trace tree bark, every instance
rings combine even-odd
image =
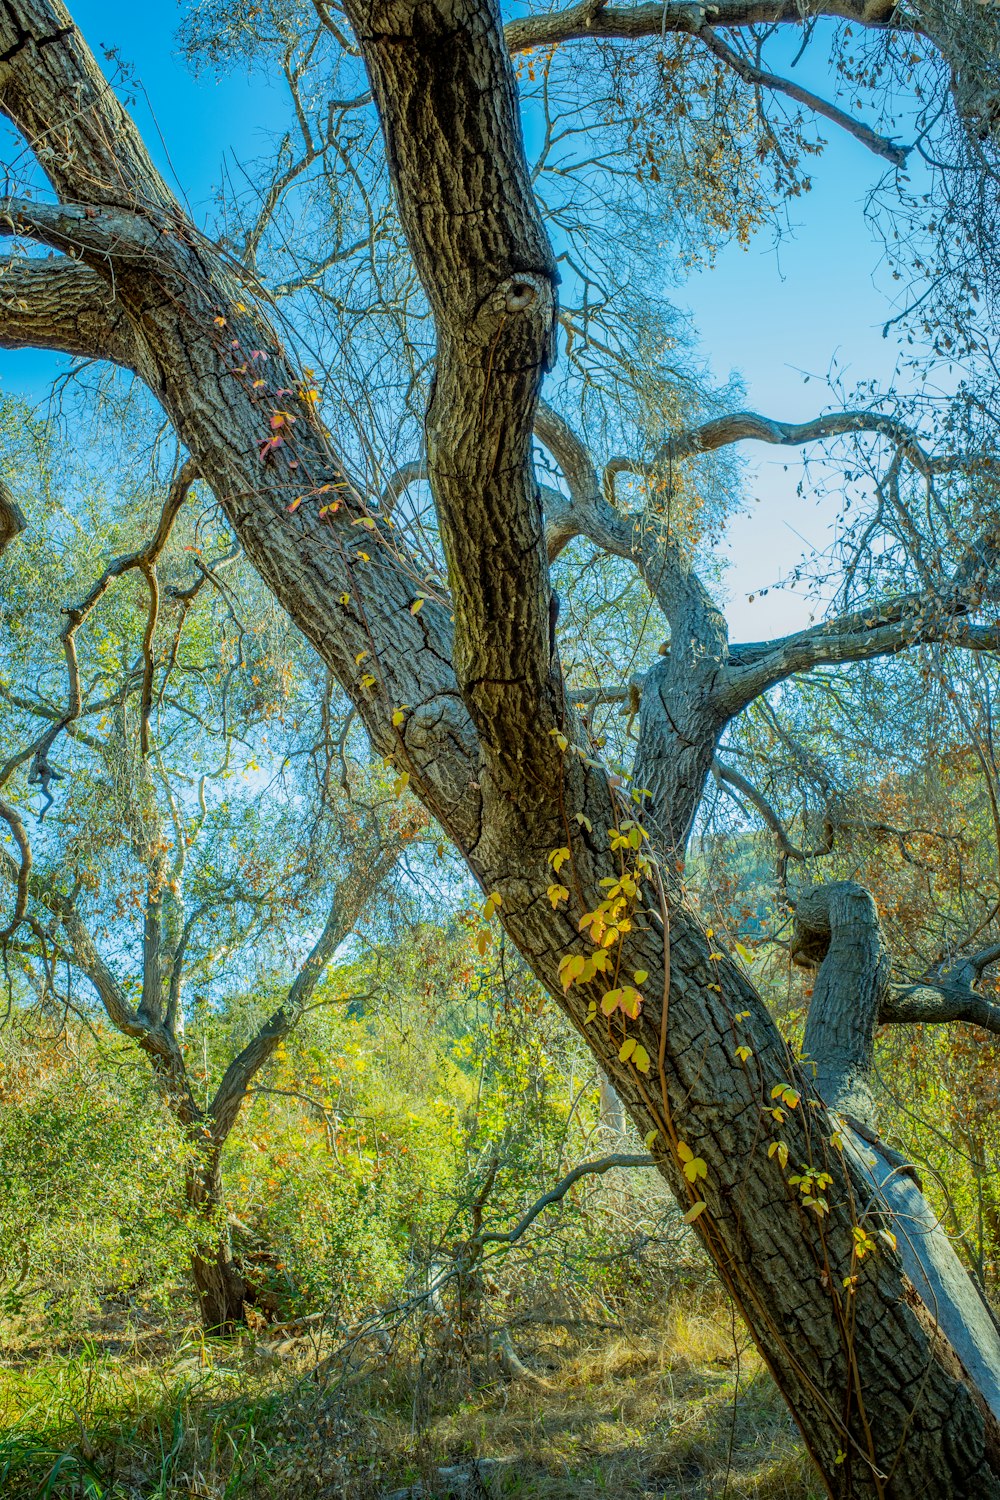
[[[199,1304],[203,1328],[207,1334],[223,1337],[230,1336],[245,1323],[246,1284],[233,1260],[229,1238],[224,1219],[225,1201],[221,1169],[221,1149],[213,1147],[206,1151],[204,1138],[196,1139],[195,1145],[200,1154],[188,1170],[186,1177],[186,1203],[206,1225],[205,1239],[197,1245],[191,1256],[191,1268]]]
[[[793,959],[804,966],[818,968],[804,1037],[805,1060],[815,1068],[816,1087],[828,1106],[842,1118],[853,1161],[871,1183],[873,1200],[887,1206],[902,1266],[917,1302],[952,1349],[995,1420],[1000,1421],[1000,1327],[981,1290],[964,1269],[948,1237],[921,1190],[913,1168],[879,1139],[874,1084],[874,1034],[888,1007],[890,965],[872,896],[855,882],[837,882],[807,890],[797,897]]]

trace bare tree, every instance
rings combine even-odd
[[[351,698],[378,752],[390,757],[463,854],[512,940],[585,1036],[689,1215],[785,1396],[832,1496],[1000,1496],[1000,1339],[985,1307],[961,1277],[951,1305],[924,1249],[902,1260],[908,1231],[863,1108],[871,1033],[877,1019],[969,1017],[992,1028],[996,1020],[970,984],[929,975],[918,997],[886,998],[884,951],[863,893],[834,891],[803,912],[804,942],[823,979],[812,1038],[826,1103],[789,1052],[743,969],[708,938],[683,896],[676,870],[725,726],[777,683],[832,663],[860,662],[938,640],[993,653],[1000,636],[980,611],[995,587],[997,532],[992,514],[949,555],[925,558],[926,574],[780,640],[732,646],[721,610],[672,531],[662,488],[630,508],[615,475],[657,478],[706,450],[751,438],[791,446],[846,432],[872,433],[909,472],[932,468],[914,434],[881,413],[854,410],[796,428],[752,414],[725,415],[672,435],[657,453],[607,454],[603,482],[593,452],[538,391],[556,358],[558,265],[526,168],[511,51],[682,34],[754,94],[783,95],[846,128],[891,164],[905,146],[763,68],[752,27],[812,27],[823,14],[923,49],[933,21],[872,3],[579,6],[502,25],[496,7],[478,2],[316,5],[321,24],[366,66],[401,227],[434,322],[435,348],[423,454],[385,494],[354,475],[319,416],[312,378],[275,328],[253,276],[192,223],[152,165],[135,128],[61,5],[51,0],[9,0],[0,19],[0,106],[23,134],[53,191],[4,202],[7,231],[55,256],[13,255],[4,265],[0,340],[115,361],[147,382],[230,521],[246,554]],[[550,578],[551,562],[576,538],[634,568],[668,624],[669,647],[641,677],[638,746],[631,793],[610,776],[566,692]],[[408,535],[398,496],[425,473],[447,569],[447,587]],[[541,495],[532,452],[536,434],[560,472]],[[841,980],[846,951],[865,1004],[848,1010]],[[966,120],[983,124],[982,88],[959,99]],[[959,80],[969,64],[949,57],[951,31],[938,39]]]

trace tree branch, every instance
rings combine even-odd
[[[67,257],[43,259],[22,255],[0,256],[0,348],[45,348],[79,357],[108,361],[140,373],[144,360],[127,316],[103,278],[86,266]]]
[[[0,12],[0,109],[22,133],[60,198],[84,204],[112,205],[133,214],[136,210],[157,209],[178,213],[176,202],[148,155],[136,126],[104,77],[61,0],[5,0]]]
[[[107,260],[136,261],[146,263],[162,263],[170,244],[149,218],[104,205],[100,208],[79,203],[48,203],[31,199],[0,198],[0,233],[27,238],[73,257],[80,255]]]
[[[547,552],[551,562],[575,536],[583,536],[599,548],[633,563],[667,618],[675,621],[680,613],[693,608],[715,608],[693,568],[658,517],[642,512],[627,515],[609,504],[600,486],[589,451],[567,421],[544,401],[539,400],[534,427],[536,437],[558,462],[569,489],[569,498],[548,486],[544,491]]]
[[[9,488],[4,481],[0,480],[0,556],[15,537],[26,529],[26,521]]]
[[[895,654],[923,643],[944,644],[975,651],[1000,652],[1000,624],[980,625],[960,619],[961,612],[977,607],[974,599],[967,604],[930,598],[926,595],[915,595],[852,613],[769,643],[736,644],[730,648],[730,665],[722,695],[733,715],[774,685],[798,673],[807,672],[819,666],[856,662]]]
[[[787,423],[752,412],[735,412],[712,419],[696,427],[671,435],[648,462],[639,462],[623,457],[612,458],[606,466],[604,480],[605,493],[613,494],[615,477],[622,472],[649,476],[694,455],[713,451],[743,441],[758,441],[779,446],[792,447],[845,435],[871,433],[889,439],[922,476],[953,469],[962,461],[951,455],[933,459],[926,453],[913,430],[897,418],[880,412],[846,410],[824,414],[800,424]],[[965,461],[970,468],[999,462],[991,455],[977,455]]]
[[[601,1174],[616,1168],[643,1168],[656,1166],[653,1156],[641,1154],[614,1154],[597,1160],[581,1163],[564,1176],[556,1185],[534,1203],[511,1230],[506,1232],[487,1231],[475,1236],[479,1245],[490,1243],[512,1244],[521,1237],[544,1209],[561,1200],[579,1179],[588,1174]]]
[[[634,40],[671,34],[699,35],[708,20],[716,30],[783,23],[797,26],[816,16],[844,19],[878,29],[919,30],[916,23],[893,6],[874,6],[861,0],[818,0],[805,8],[796,0],[719,0],[715,3],[693,3],[689,0],[671,0],[627,6],[602,5],[601,0],[582,0],[564,10],[528,16],[506,24],[505,37],[511,55],[577,40],[611,39]]]
[[[26,829],[16,809],[0,798],[0,819],[7,823],[20,852],[20,864],[16,865],[7,851],[0,848],[2,863],[8,873],[15,876],[15,904],[10,920],[0,932],[0,948],[4,947],[26,917],[30,888],[30,878],[33,860],[31,846]]]
[[[456,5],[349,0],[345,7],[364,57],[385,139],[388,164],[403,227],[432,310],[438,342],[435,376],[426,418],[428,478],[435,501],[454,605],[456,678],[497,785],[524,787],[525,768],[532,765],[536,787],[552,784],[561,769],[559,754],[547,731],[560,722],[560,684],[552,669],[549,635],[550,590],[540,501],[530,462],[532,424],[541,377],[554,357],[557,270],[525,163],[513,73],[493,8],[486,0],[462,0]]]
[[[748,84],[784,94],[849,133],[870,151],[897,166],[904,164],[911,148],[902,146],[879,134],[838,107],[803,88],[794,82],[758,68],[723,42],[710,25],[705,25],[698,33],[699,38],[710,51]]]
[[[390,845],[381,849],[370,863],[348,876],[335,891],[323,929],[291,985],[284,1001],[227,1067],[208,1109],[213,1139],[218,1146],[226,1139],[237,1117],[252,1079],[298,1022],[334,953],[355,928],[365,909],[393,869],[399,857],[399,846]]]

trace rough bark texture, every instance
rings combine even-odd
[[[205,1333],[227,1337],[245,1322],[246,1284],[232,1257],[228,1233],[224,1226],[224,1196],[220,1148],[212,1147],[204,1158],[189,1169],[186,1181],[186,1199],[188,1207],[205,1220],[206,1236],[191,1256],[191,1268]],[[196,1140],[195,1145],[204,1148],[205,1142]]]
[[[874,1080],[874,1039],[877,1026],[892,1015],[889,978],[890,965],[871,894],[854,882],[837,882],[803,891],[796,902],[793,960],[818,971],[809,1010],[803,1051],[815,1074],[815,1086],[826,1104],[841,1117],[850,1158],[872,1185],[871,1200],[885,1204],[905,1276],[934,1329],[950,1346],[993,1421],[1000,1422],[1000,1327],[985,1298],[961,1264],[944,1229],[924,1197],[912,1167],[879,1139]]]
[[[594,761],[569,709],[549,646],[546,538],[529,449],[539,383],[550,359],[556,288],[552,257],[527,183],[511,76],[496,8],[486,0],[350,1],[349,10],[382,114],[393,187],[438,329],[438,373],[428,416],[427,467],[448,555],[451,607],[430,600],[413,615],[420,569],[344,475],[329,437],[299,392],[300,373],[249,290],[171,200],[61,7],[52,0],[6,0],[0,19],[0,104],[32,143],[59,194],[95,211],[45,214],[33,203],[17,205],[16,221],[44,242],[67,247],[108,287],[136,345],[130,362],[153,388],[258,570],[355,702],[379,751],[393,753],[486,890],[502,894],[501,918],[511,938],[590,1044],[682,1203],[704,1202],[694,1226],[746,1318],[832,1494],[898,1500],[1000,1497],[1000,1449],[995,1422],[888,1247],[856,1264],[854,1229],[871,1184],[835,1142],[836,1126],[792,1057],[743,971],[712,947],[679,893],[646,874],[614,958],[622,978],[647,971],[639,1019],[587,1019],[609,986],[597,980],[562,990],[560,960],[592,953],[579,928],[629,866],[614,837],[635,810]],[[794,669],[811,643],[830,651],[830,631],[758,648],[733,663],[720,614],[664,534],[648,536],[606,506],[587,466],[577,464],[569,531],[605,527],[613,547],[632,557],[671,620],[672,649],[645,692],[637,775],[651,795],[642,816],[673,859],[682,847],[722,727],[757,691]],[[906,619],[895,614],[877,635],[865,620],[842,622],[836,648],[855,658],[907,644]],[[829,1173],[823,1214],[807,1206],[768,1145],[787,1146],[790,1162]],[[558,848],[569,898],[554,912],[547,895]],[[650,1073],[619,1057],[624,1033],[647,1049]],[[322,488],[335,484],[346,501],[336,515],[319,516]],[[684,1176],[682,1146],[707,1169],[696,1188]],[[39,316],[35,341],[57,342],[56,320]],[[796,1090],[796,1105],[776,1106],[774,1089]],[[353,521],[375,519],[362,550]],[[279,409],[281,446],[269,447]],[[23,322],[9,341],[28,341]]]
[[[888,986],[890,964],[882,943],[875,903],[868,892],[853,882],[831,883],[801,894],[796,904],[796,925],[792,956],[799,964],[819,966],[803,1042],[804,1057],[815,1064],[815,1086],[828,1106],[876,1133],[878,1126],[872,1084],[875,1030]]]

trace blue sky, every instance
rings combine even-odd
[[[793,203],[791,213],[796,230],[776,247],[763,237],[746,249],[728,248],[713,265],[670,291],[674,300],[691,311],[703,351],[719,379],[737,370],[746,383],[748,404],[769,415],[796,421],[813,415],[831,400],[822,380],[835,360],[849,383],[863,379],[891,380],[898,348],[880,332],[891,307],[878,276],[880,253],[864,221],[863,201],[885,165],[832,126],[823,126],[830,145],[815,165],[813,191]],[[71,12],[97,54],[112,44],[135,71],[136,115],[150,149],[198,219],[207,214],[228,153],[240,160],[263,153],[270,135],[282,128],[282,96],[257,74],[252,79],[237,70],[222,79],[191,75],[176,39],[180,8],[167,0],[149,0],[142,6],[120,0],[76,0]],[[759,596],[797,561],[807,541],[825,545],[833,511],[794,494],[800,471],[793,457],[756,446],[750,451],[749,493],[758,499],[749,516],[734,522],[727,544],[730,561],[728,613],[735,638],[759,637],[794,628],[809,618],[809,603],[786,590]],[[0,378],[7,389],[40,398],[52,369],[52,358],[42,353],[0,354]],[[822,72],[805,81],[821,87]]]

